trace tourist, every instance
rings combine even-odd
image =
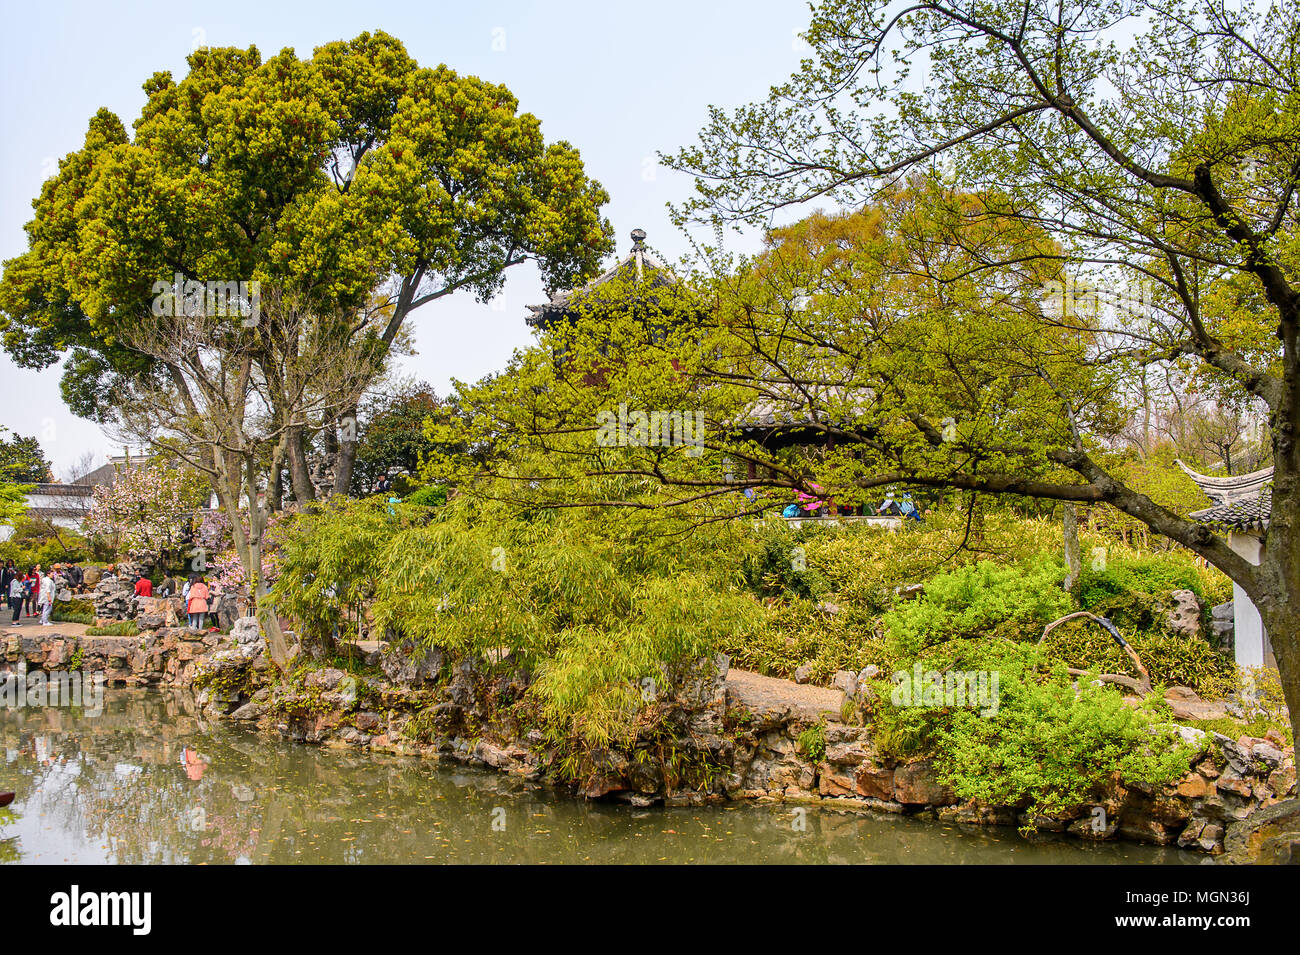
[[[900,508],[900,512],[904,519],[911,518],[917,522],[921,522],[922,518],[910,494],[904,494]]]
[[[142,574],[138,574],[135,584],[134,592],[137,597],[152,597],[152,581],[147,577]]]
[[[11,581],[19,575],[12,559],[8,560],[0,573],[0,592],[7,598],[9,594]]]
[[[50,618],[55,598],[55,582],[51,574],[45,574],[40,577],[39,583],[38,604],[41,609],[41,626],[50,626]]]
[[[203,629],[208,609],[209,588],[201,574],[190,586],[187,597],[187,610],[190,628],[198,630]]]
[[[39,590],[40,573],[40,566],[38,565],[29,571],[24,580],[24,599],[27,617],[36,617],[36,609]]]
[[[21,625],[20,619],[24,600],[24,578],[15,571],[10,580],[7,594],[10,607],[13,615],[12,620],[14,626]]]

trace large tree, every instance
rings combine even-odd
[[[1063,308],[1058,321],[1091,335],[1089,364],[1129,380],[1144,369],[1185,362],[1228,394],[1246,396],[1266,406],[1275,472],[1271,521],[1263,563],[1252,567],[1218,533],[1158,506],[1107,470],[1078,411],[1085,405],[1061,388],[1061,411],[1074,424],[1061,440],[1043,442],[1042,455],[1070,478],[1042,481],[1016,467],[954,471],[941,477],[952,486],[1113,505],[1201,555],[1237,581],[1258,607],[1273,642],[1294,724],[1300,725],[1300,238],[1296,193],[1300,179],[1300,10],[1293,4],[1226,5],[1218,0],[1065,0],[1051,4],[982,2],[900,4],[836,0],[817,7],[807,37],[815,56],[762,102],[730,112],[715,108],[698,146],[681,151],[671,163],[698,176],[699,195],[681,211],[683,218],[751,224],[810,200],[860,201],[907,171],[935,168],[966,188],[1003,197],[987,214],[1040,227],[1060,244],[1052,253],[1079,283],[1124,283],[1143,290],[1116,321],[1084,319]],[[995,271],[1009,263],[994,253],[976,268]],[[923,417],[911,424],[930,441],[935,423]]]
[[[592,269],[609,244],[609,225],[598,215],[607,193],[585,175],[577,150],[565,142],[545,143],[537,117],[521,112],[507,88],[440,67],[420,68],[394,37],[378,32],[322,46],[306,61],[287,48],[264,62],[257,48],[203,48],[189,55],[189,73],[178,82],[162,71],[145,82],[147,101],[130,137],[120,119],[103,108],[92,118],[83,148],[65,157],[35,202],[27,252],[6,263],[0,290],[0,320],[6,349],[21,366],[45,368],[69,350],[62,390],[72,410],[103,421],[139,376],[151,373],[156,359],[127,346],[125,333],[159,301],[155,282],[258,282],[291,294],[317,314],[356,314],[336,330],[339,348],[359,347],[376,354],[378,367],[414,309],[465,288],[485,301],[498,291],[508,269],[531,259],[551,286],[571,283]],[[356,394],[327,426],[338,447],[335,491],[348,490],[356,444]],[[289,408],[275,408],[288,425],[286,459],[299,500],[315,496],[303,457],[311,436]]]

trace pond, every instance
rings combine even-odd
[[[618,804],[588,803],[496,773],[414,758],[362,755],[290,743],[245,728],[201,719],[189,693],[110,689],[100,714],[57,708],[0,709],[0,790],[16,790],[15,804],[0,811],[0,862],[38,864],[83,863],[747,863],[967,863],[1160,864],[1201,863],[1200,854],[1124,843],[1086,845],[1060,840],[1026,840],[1010,829],[980,829],[917,819],[807,807],[738,803],[706,808],[640,809]]]

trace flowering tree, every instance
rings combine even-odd
[[[210,511],[205,513],[198,529],[195,540],[197,552],[189,567],[194,571],[206,573],[209,581],[225,590],[248,589],[249,579],[233,541],[229,517],[223,511]],[[261,557],[262,574],[268,585],[273,584],[279,573],[279,556],[285,513],[278,512],[268,516]],[[247,515],[241,515],[241,521],[248,533]]]
[[[204,498],[204,484],[199,476],[187,470],[149,466],[124,468],[113,485],[95,488],[92,508],[86,520],[86,529],[93,535],[108,541],[116,554],[161,560],[167,552],[175,552],[189,532]]]

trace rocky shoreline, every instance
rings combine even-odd
[[[644,706],[664,733],[630,752],[584,747],[577,762],[560,765],[565,749],[520,718],[518,708],[531,678],[517,660],[504,651],[492,659],[450,661],[437,652],[418,652],[408,645],[367,653],[363,678],[333,667],[302,666],[292,683],[278,682],[253,618],[240,618],[227,635],[165,626],[130,637],[67,637],[52,631],[4,634],[0,669],[101,672],[110,686],[192,687],[206,716],[249,724],[299,742],[447,760],[490,767],[537,784],[566,787],[581,798],[616,800],[636,806],[694,805],[740,799],[815,804],[837,809],[919,815],[960,824],[1033,826],[1086,841],[1117,839],[1180,847],[1218,856],[1227,844],[1245,844],[1254,820],[1269,818],[1296,797],[1295,750],[1274,739],[1232,738],[1183,727],[1182,737],[1199,751],[1187,775],[1166,787],[1109,787],[1087,805],[1059,816],[1030,818],[1017,808],[961,802],[940,780],[931,760],[900,762],[880,755],[869,727],[844,718],[858,689],[856,679],[838,681],[837,689],[810,687],[730,669],[725,656],[660,676],[646,693]],[[1300,859],[1300,844],[1272,839],[1269,860]]]

